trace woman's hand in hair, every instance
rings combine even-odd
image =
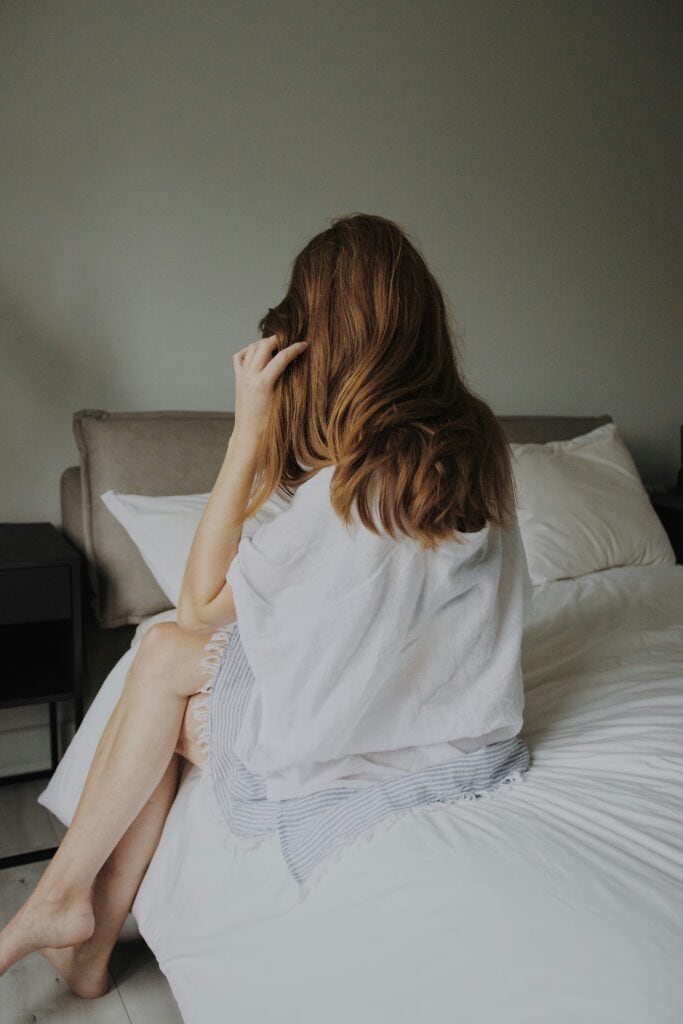
[[[233,358],[236,385],[235,422],[233,433],[252,441],[261,435],[266,426],[274,394],[274,385],[287,366],[306,349],[307,341],[294,342],[277,352],[279,342],[277,334],[254,342],[235,354]]]

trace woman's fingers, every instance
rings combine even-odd
[[[292,361],[306,349],[307,341],[293,343],[278,352],[279,339],[277,334],[250,344],[233,356],[236,384],[235,417],[235,427],[239,424],[242,429],[258,434],[263,430],[267,421],[274,394],[274,384],[286,367]]]
[[[270,357],[270,353],[278,347],[278,337],[276,334],[269,337],[260,339],[250,344],[238,352],[235,357],[239,364],[243,366],[248,364],[258,371],[262,370],[266,365]]]
[[[277,335],[257,340],[235,354],[233,360],[237,369],[261,375],[266,382],[272,385],[288,364],[306,349],[308,342],[304,341],[292,343],[272,356],[273,351],[277,349],[279,342]]]
[[[261,372],[269,383],[273,384],[288,365],[307,348],[308,341],[301,341],[290,344],[279,352],[268,361],[265,367]]]
[[[271,357],[272,352],[277,349],[279,342],[277,333],[269,337],[260,339],[253,344],[253,367],[259,371],[265,368]]]

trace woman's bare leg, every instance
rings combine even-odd
[[[92,892],[92,904],[95,917],[95,927],[91,937],[75,945],[62,948],[45,948],[37,950],[50,961],[75,994],[85,998],[96,998],[106,993],[110,987],[109,960],[148,866],[157,847],[166,818],[176,794],[182,763],[180,756],[175,754],[154,793],[116,846],[96,877]]]
[[[46,948],[39,950],[56,968],[74,993],[85,998],[95,998],[107,993],[110,984],[109,959],[159,841],[168,813],[176,795],[180,777],[186,761],[198,766],[206,755],[196,741],[196,724],[193,713],[195,698],[191,696],[187,702],[179,743],[164,776],[152,796],[117,845],[97,876],[93,890],[93,908],[95,915],[95,930],[90,938],[76,945],[57,949]]]
[[[96,926],[92,895],[97,875],[126,831],[144,808],[164,776],[177,745],[188,697],[207,681],[206,670],[199,665],[208,634],[188,633],[172,622],[156,624],[143,636],[136,657],[129,669],[122,694],[101,737],[72,823],[29,899],[0,933],[0,973],[33,950],[79,945],[92,937]]]

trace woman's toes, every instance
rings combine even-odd
[[[4,974],[10,966],[30,953],[47,947],[61,948],[78,944],[88,939],[94,931],[95,921],[92,905],[88,899],[68,900],[53,900],[30,897],[27,901],[0,932],[0,975]]]

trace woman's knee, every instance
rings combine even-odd
[[[204,682],[201,665],[201,658],[207,638],[202,635],[188,632],[179,627],[177,623],[169,620],[157,623],[148,628],[141,638],[136,656],[132,668],[132,674],[144,685],[152,685],[156,682],[182,696],[187,696],[198,689]]]
[[[135,660],[138,668],[142,666],[154,670],[166,670],[176,662],[180,642],[179,627],[172,621],[156,622],[144,632],[140,640]]]

